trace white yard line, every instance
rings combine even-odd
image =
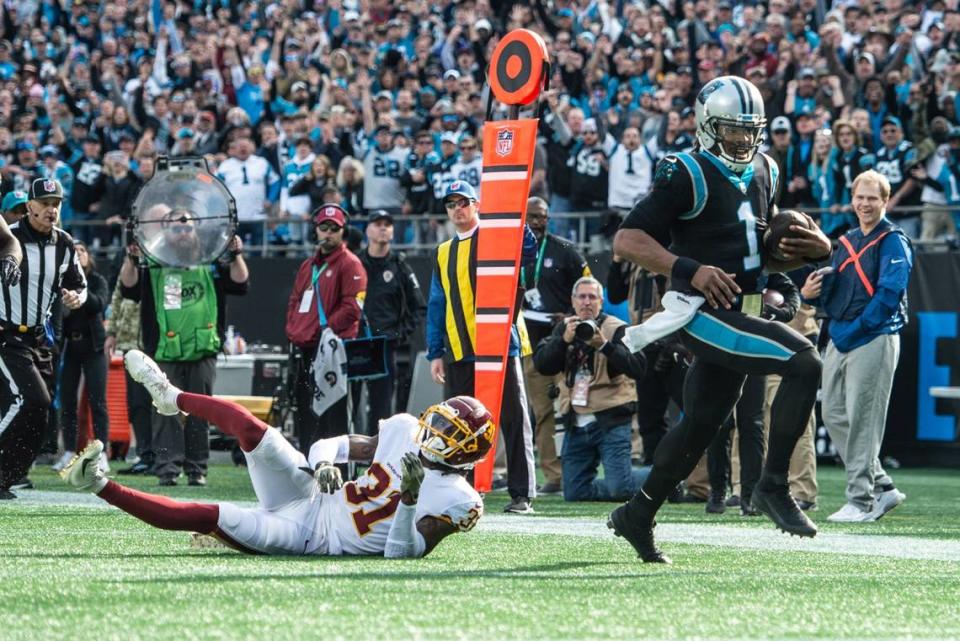
[[[682,523],[660,523],[656,530],[658,543],[675,543],[717,546],[766,551],[777,550],[825,554],[844,554],[895,558],[960,562],[960,541],[901,536],[889,536],[830,532],[830,524],[822,524],[820,533],[813,539],[803,539],[778,532],[768,520],[757,518],[758,527],[743,527]],[[616,539],[607,528],[604,519],[580,517],[558,518],[515,515],[487,514],[478,523],[476,532],[533,536],[546,534],[603,539],[627,545],[622,539]],[[22,490],[16,492],[20,498],[6,505],[55,506],[110,509],[109,505],[88,493],[61,491],[38,491]],[[234,501],[235,505],[251,507],[256,503],[247,501]],[[871,524],[863,524],[864,531],[869,532]]]
[[[814,539],[804,539],[779,532],[769,520],[757,518],[764,527],[739,527],[683,523],[659,523],[656,529],[657,543],[677,543],[731,547],[767,551],[771,550],[871,556],[893,558],[948,561],[960,561],[960,541],[913,537],[829,532],[830,524],[820,525],[821,530]],[[475,531],[484,532],[526,535],[552,534],[614,540],[613,534],[606,526],[605,520],[579,517],[565,518],[531,517],[488,514],[481,519]],[[869,531],[870,524],[863,524],[865,531]],[[629,545],[622,539],[616,539],[624,545]]]

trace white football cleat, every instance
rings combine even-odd
[[[91,491],[96,493],[103,489],[107,482],[99,466],[104,447],[103,442],[93,439],[81,453],[73,458],[59,473],[63,480],[77,489]]]
[[[153,398],[153,404],[160,415],[171,416],[181,413],[175,400],[182,391],[170,383],[155,361],[139,350],[128,350],[124,356],[124,364],[133,379],[143,385]]]

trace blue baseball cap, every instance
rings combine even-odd
[[[903,127],[901,120],[895,116],[889,115],[884,117],[881,123],[881,127],[888,124],[894,125],[898,128],[902,129]]]
[[[27,193],[19,190],[15,190],[8,193],[3,197],[2,204],[0,204],[0,209],[5,212],[10,211],[16,206],[27,203],[29,199]]]
[[[468,182],[458,180],[450,184],[445,191],[443,199],[445,201],[452,196],[462,196],[474,201],[478,201],[479,200],[475,190]]]

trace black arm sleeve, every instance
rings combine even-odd
[[[134,116],[144,129],[147,128],[148,116],[145,107],[144,95],[145,93],[145,85],[141,84],[134,93],[133,110]]]
[[[687,212],[692,210],[694,201],[692,180],[685,166],[674,156],[666,156],[657,166],[653,188],[632,210],[621,225],[622,229],[640,229],[659,241],[669,237],[669,230],[674,221]]]
[[[88,287],[85,276],[76,258],[75,250],[71,245],[69,251],[68,266],[63,275],[60,284],[60,288],[78,292],[82,291]]]
[[[616,304],[624,302],[629,297],[629,274],[631,263],[624,261],[611,263],[608,273],[606,285],[608,297],[611,303]]]
[[[638,380],[643,377],[646,364],[643,352],[633,353],[621,342],[627,326],[621,326],[616,329],[611,340],[604,345],[601,351],[607,359],[607,374],[611,379],[623,373],[631,378]]]
[[[88,291],[87,298],[82,307],[83,311],[91,315],[97,314],[105,309],[109,301],[109,293],[106,281],[101,275],[95,272],[91,272],[90,277],[87,282],[88,286]]]
[[[402,310],[403,318],[401,326],[402,337],[411,336],[425,317],[426,305],[420,286],[412,269],[403,259],[400,263],[401,284],[403,295],[404,310]]]
[[[547,376],[553,376],[562,372],[564,368],[568,344],[563,340],[562,335],[564,327],[564,323],[559,323],[551,335],[540,342],[535,348],[533,356],[535,369],[541,374]]]
[[[559,29],[548,13],[546,9],[544,0],[540,0],[534,3],[534,7],[538,17],[540,19],[551,38],[555,37],[559,31]]]
[[[230,264],[218,264],[216,268],[218,272],[218,281],[224,293],[230,295],[246,295],[249,289],[249,281],[244,281],[240,283],[234,282],[230,276]]]
[[[126,287],[118,278],[118,282],[121,289],[121,297],[136,302],[141,302],[143,287],[149,282],[150,276],[148,269],[144,267],[138,267],[139,273],[138,282],[132,287]],[[124,260],[130,260],[128,258]]]
[[[292,197],[296,196],[309,194],[310,190],[310,180],[304,175],[294,184],[288,189],[288,195]]]

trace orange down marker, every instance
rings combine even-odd
[[[511,329],[516,310],[523,231],[539,121],[535,118],[517,119],[518,106],[532,103],[540,94],[549,75],[549,55],[542,37],[532,31],[520,29],[511,32],[500,41],[491,59],[488,76],[492,97],[510,107],[514,119],[492,121],[488,118],[483,128],[483,165],[480,194],[480,228],[478,233],[476,291],[475,395],[491,412],[495,426],[499,429],[506,367],[511,366],[507,356]],[[487,492],[491,489],[492,473],[496,444],[494,439],[494,448],[475,469],[474,481],[477,491]]]

